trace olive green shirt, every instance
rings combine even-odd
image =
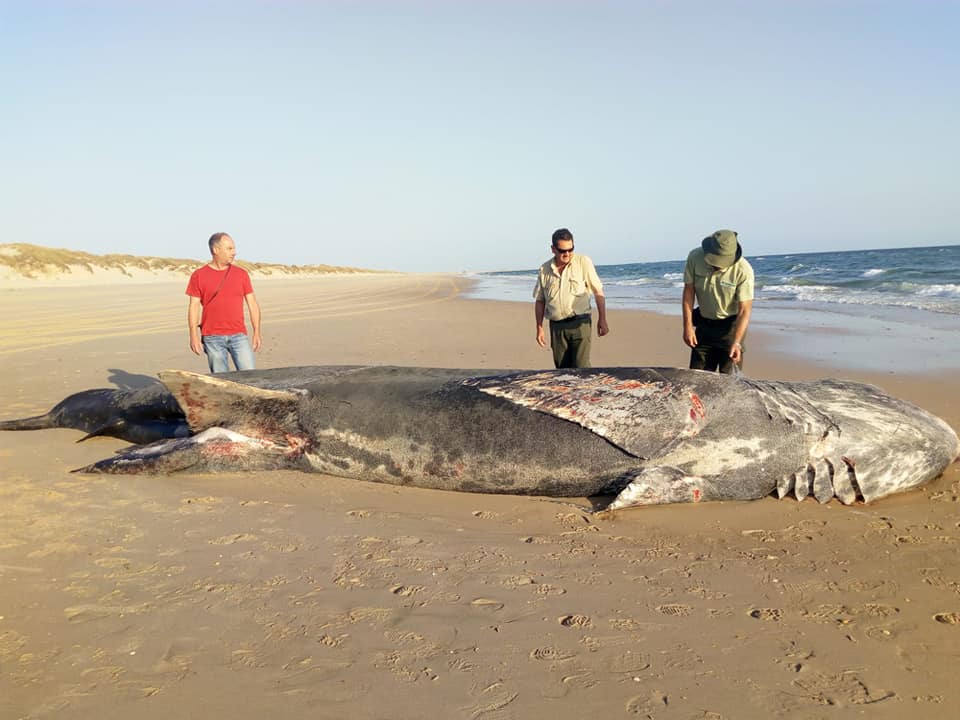
[[[752,301],[754,297],[754,270],[745,258],[741,258],[727,269],[715,271],[704,259],[704,252],[702,248],[696,248],[688,254],[684,274],[684,283],[694,286],[696,299],[702,316],[709,319],[719,320],[738,315],[741,302]]]
[[[550,320],[563,320],[575,315],[587,314],[591,312],[590,294],[595,293],[602,294],[602,284],[590,258],[586,256],[574,253],[561,274],[554,259],[546,262],[539,268],[538,278],[533,294],[534,300],[545,303],[545,317]]]

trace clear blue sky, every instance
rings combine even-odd
[[[253,261],[446,271],[531,268],[546,258],[551,230],[566,225],[597,264],[679,259],[707,233],[724,226],[738,230],[747,254],[960,243],[960,3],[905,0],[901,2],[641,2],[407,1],[355,2],[0,1],[0,211],[4,242],[24,242],[93,252],[207,258],[206,238],[218,229],[232,233],[242,258]]]

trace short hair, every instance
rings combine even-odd
[[[566,228],[560,228],[555,231],[552,236],[552,244],[555,248],[558,242],[562,240],[568,240],[573,241],[573,236],[571,232]]]
[[[220,242],[224,237],[230,237],[228,233],[224,232],[217,232],[210,236],[208,243],[209,248],[212,253],[214,249]]]

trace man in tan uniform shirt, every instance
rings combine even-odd
[[[590,293],[595,296],[598,312],[598,336],[604,336],[609,332],[602,284],[589,257],[574,253],[574,238],[568,229],[562,228],[553,232],[551,248],[554,257],[540,267],[534,293],[537,343],[542,347],[546,347],[543,323],[544,317],[550,320],[551,347],[556,368],[590,367],[590,347],[592,328]]]
[[[682,299],[683,340],[691,348],[690,368],[731,373],[737,368],[742,368],[745,337],[750,320],[754,295],[754,271],[742,252],[737,233],[730,230],[718,230],[703,240],[700,246],[689,253],[684,273],[684,287]]]

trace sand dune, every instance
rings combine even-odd
[[[209,259],[182,259],[116,254],[97,255],[78,251],[45,247],[22,243],[0,244],[0,288],[17,287],[103,285],[173,281],[188,278],[190,273]],[[376,272],[372,270],[328,265],[306,265],[302,266],[249,262],[239,259],[236,263],[250,272],[252,277],[313,277],[329,274],[350,274]]]

